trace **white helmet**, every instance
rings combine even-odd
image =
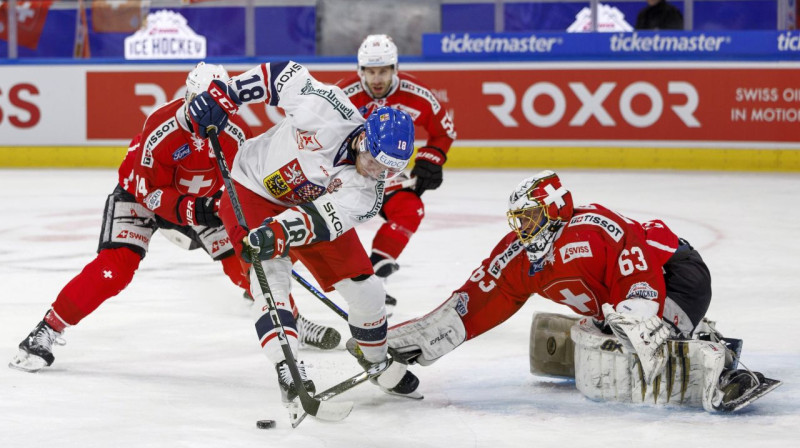
[[[207,64],[203,62],[199,62],[195,68],[188,74],[186,81],[187,88],[185,97],[187,105],[197,94],[206,91],[212,80],[219,79],[226,83],[230,80],[229,76],[227,72],[221,65]]]
[[[358,52],[358,66],[360,71],[364,67],[370,67],[393,66],[396,70],[398,61],[398,52],[397,47],[390,36],[384,34],[368,35],[360,46]]]

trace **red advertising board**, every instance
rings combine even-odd
[[[410,71],[432,87],[453,115],[459,142],[493,140],[498,144],[536,140],[564,141],[761,142],[797,142],[795,129],[800,121],[799,69],[731,67],[653,67],[620,65],[613,68],[561,67],[555,69],[483,68]],[[184,74],[180,72],[90,72],[87,76],[87,139],[130,139],[141,127],[146,108],[174,98],[183,84]],[[249,123],[258,134],[271,125],[264,107],[251,105]],[[314,71],[319,80],[331,83],[350,75],[353,71]]]

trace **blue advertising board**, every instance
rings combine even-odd
[[[453,61],[524,60],[560,61],[567,60],[711,60],[796,61],[800,59],[800,31],[744,31],[728,32],[650,31],[589,33],[546,32],[540,33],[451,33],[423,34],[422,51],[424,58]]]

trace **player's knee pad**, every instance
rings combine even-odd
[[[669,357],[666,369],[649,384],[643,381],[644,375],[636,355],[627,351],[615,335],[603,333],[587,318],[582,319],[571,328],[571,337],[575,345],[575,375],[576,387],[588,398],[601,401],[613,401],[667,405],[701,406],[710,411],[722,399],[717,385],[725,363],[725,350],[722,344],[708,341],[688,340],[668,340],[666,345]]]
[[[395,223],[398,226],[413,234],[418,228],[424,216],[424,205],[421,199],[417,194],[407,191],[399,191],[393,195],[384,205],[382,212],[386,220],[391,223]]]
[[[455,293],[446,302],[430,313],[421,318],[401,323],[390,328],[388,336],[389,346],[397,351],[406,362],[417,362],[422,365],[430,365],[444,355],[450,352],[463,343],[467,337],[467,332],[458,309],[464,307],[462,293]]]
[[[547,313],[535,312],[533,318],[531,326],[529,352],[531,374],[574,378],[574,344],[570,336],[570,329],[574,323],[578,321],[580,317],[574,317],[553,313]]]
[[[385,304],[386,295],[382,283],[378,277],[371,275],[358,281],[347,279],[337,282],[333,287],[347,300],[349,313],[348,320],[351,333],[358,343],[362,350],[366,359],[372,362],[378,362],[386,358],[387,348],[386,342],[387,326]]]

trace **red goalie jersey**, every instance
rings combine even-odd
[[[375,99],[370,96],[364,86],[358,74],[337,83],[364,117],[368,117],[378,107],[387,106],[403,110],[411,115],[416,127],[423,127],[428,135],[426,146],[436,147],[446,154],[456,137],[452,119],[438,100],[428,88],[416,78],[405,73],[397,73],[398,81],[386,97],[379,99]]]
[[[186,226],[193,223],[180,211],[179,204],[186,196],[199,197],[212,196],[223,188],[223,181],[217,167],[216,159],[209,143],[192,133],[184,113],[184,99],[179,99],[163,105],[149,116],[141,133],[132,140],[125,159],[119,169],[119,184],[127,191],[135,196],[136,200],[161,217],[175,224]],[[238,149],[251,134],[249,127],[244,124],[239,116],[232,116],[219,139],[229,167]]]
[[[662,315],[666,293],[662,267],[677,249],[679,242],[678,237],[660,220],[641,223],[625,217],[597,204],[578,207],[555,241],[553,248],[540,267],[530,262],[515,232],[508,233],[462,287],[454,292],[461,295],[460,313],[470,339],[502,323],[517,311],[533,293],[569,307],[578,314],[603,319],[601,307],[604,302],[614,305],[627,298],[643,298],[659,302],[659,315]]]

